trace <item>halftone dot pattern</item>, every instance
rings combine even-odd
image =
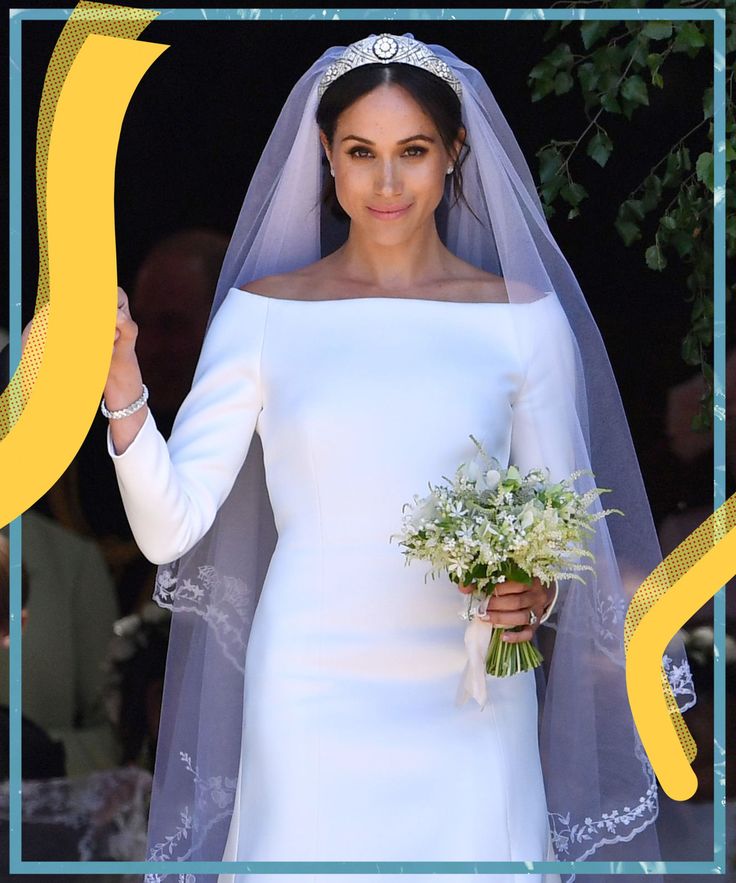
[[[46,197],[48,152],[53,121],[60,93],[72,64],[88,35],[93,34],[135,40],[141,33],[160,13],[156,11],[137,8],[129,8],[80,0],[64,27],[52,55],[45,78],[38,118],[36,156],[37,204],[39,237],[39,275],[34,322],[19,365],[5,391],[0,396],[0,440],[6,436],[17,421],[29,398],[42,363],[46,337],[46,322],[35,321],[41,310],[50,308],[50,296],[47,237]]]
[[[46,337],[50,307],[49,299],[43,306],[37,306],[30,332],[27,339],[18,373],[20,378],[20,385],[23,395],[19,412],[30,397],[31,389],[41,365]]]
[[[732,495],[667,556],[644,581],[637,590],[630,604],[625,618],[624,639],[626,651],[636,629],[643,618],[682,576],[736,526],[736,495]],[[671,720],[688,761],[692,763],[696,754],[696,745],[679,709],[668,678],[662,666],[661,671],[662,686]],[[713,595],[721,586],[713,586]]]

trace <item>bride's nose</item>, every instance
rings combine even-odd
[[[390,196],[399,194],[402,188],[400,172],[395,162],[389,159],[376,163],[376,172],[375,187],[376,193],[385,196]]]

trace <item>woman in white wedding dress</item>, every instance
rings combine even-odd
[[[455,703],[466,657],[461,596],[449,578],[425,582],[425,567],[405,564],[400,547],[389,539],[400,527],[403,504],[473,454],[472,434],[503,463],[547,467],[556,481],[580,467],[585,449],[578,413],[581,391],[577,342],[557,295],[560,282],[523,235],[529,222],[508,197],[524,178],[506,168],[490,211],[482,171],[468,207],[490,212],[494,272],[462,257],[446,243],[471,241],[476,234],[463,221],[439,235],[437,209],[447,200],[448,180],[462,193],[461,167],[481,144],[465,124],[470,86],[433,51],[407,36],[380,35],[355,44],[311,74],[309,100],[299,110],[315,127],[300,127],[263,206],[245,207],[218,288],[218,296],[193,383],[166,444],[147,405],[135,354],[136,327],[121,290],[115,346],[104,402],[110,419],[109,448],[132,529],[143,554],[160,565],[157,597],[188,623],[170,655],[164,715],[180,715],[191,689],[198,695],[189,742],[177,722],[159,744],[160,796],[151,816],[150,857],[279,862],[539,862],[570,850],[571,828],[562,834],[548,805],[547,787],[559,799],[559,780],[543,770],[539,739],[538,672],[487,680],[488,703]],[[328,164],[327,196],[350,220],[345,243],[314,261],[299,244],[314,183],[304,173],[316,148]],[[557,594],[536,579],[531,586],[507,582],[491,601],[487,626],[524,626],[510,641],[530,640],[551,612]],[[274,541],[270,547],[256,527],[257,505],[229,515],[257,443],[262,449],[262,480],[273,513]],[[178,805],[161,797],[178,761],[190,773],[194,796]],[[637,800],[635,777],[647,771],[631,742],[628,771],[617,761],[632,803]],[[260,578],[238,566],[238,529],[262,564]],[[238,702],[214,673],[229,662],[241,675]],[[613,689],[621,689],[624,672],[606,661],[598,673]],[[229,775],[207,775],[229,750]],[[590,799],[570,777],[571,805]],[[273,224],[280,187],[289,213]],[[583,623],[583,607],[568,587],[566,600]],[[645,811],[618,833],[647,828]],[[237,729],[213,710],[217,704],[237,717]],[[247,872],[235,880],[280,880]],[[235,534],[217,533],[225,516]],[[602,783],[589,786],[604,804]]]

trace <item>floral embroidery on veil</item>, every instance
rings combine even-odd
[[[252,593],[244,581],[238,577],[223,575],[212,564],[198,566],[199,583],[189,579],[179,580],[174,568],[159,569],[153,597],[159,605],[176,612],[190,612],[201,616],[212,628],[217,640],[226,656],[240,673],[244,673],[244,663],[250,612],[252,608]]]

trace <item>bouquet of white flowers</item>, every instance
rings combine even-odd
[[[616,508],[589,514],[587,507],[607,489],[593,488],[582,495],[573,488],[574,480],[584,474],[594,475],[590,470],[578,470],[559,483],[550,483],[548,468],[534,467],[523,478],[514,464],[503,470],[496,458],[488,457],[479,441],[469,436],[479,451],[474,459],[459,466],[453,480],[443,476],[448,485],[429,486],[430,495],[403,505],[403,531],[391,536],[400,538],[408,565],[413,558],[430,561],[432,579],[445,570],[454,584],[475,585],[461,616],[470,623],[465,635],[469,652],[480,636],[489,639],[487,628],[478,632],[477,617],[484,614],[496,584],[509,580],[530,584],[535,576],[547,585],[558,579],[567,578],[585,582],[578,572],[595,568],[576,559],[594,559],[593,553],[582,545],[584,531],[594,532],[593,523],[611,513],[625,514]],[[504,677],[539,666],[543,658],[531,641],[508,643],[503,641],[504,626],[492,627],[485,659],[485,673]],[[470,657],[458,698],[473,694],[482,706],[485,700],[485,677],[480,678],[477,661]]]

